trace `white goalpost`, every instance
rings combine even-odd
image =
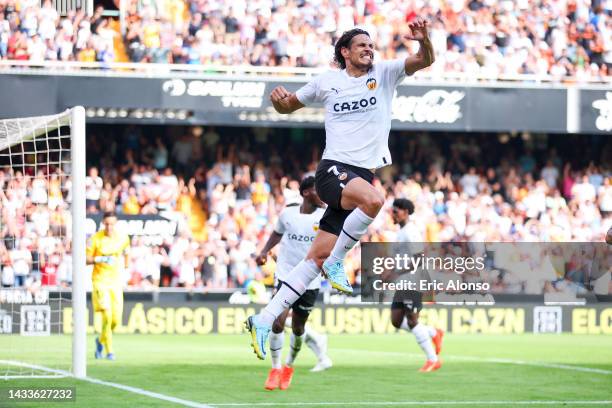
[[[0,379],[66,377],[86,378],[86,332],[87,328],[86,303],[85,218],[85,109],[79,106],[55,115],[0,120]]]

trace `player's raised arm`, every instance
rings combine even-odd
[[[409,31],[403,38],[407,40],[419,41],[420,47],[417,53],[406,58],[405,63],[405,71],[407,75],[411,75],[420,70],[432,65],[435,59],[433,47],[428,35],[428,24],[426,20],[419,18],[409,24]]]
[[[288,114],[293,112],[305,106],[305,105],[300,102],[294,93],[289,93],[283,86],[279,86],[274,88],[270,95],[270,99],[276,111],[282,114]]]

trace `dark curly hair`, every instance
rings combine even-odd
[[[334,57],[334,61],[341,69],[345,69],[346,65],[345,58],[342,56],[341,51],[342,48],[350,48],[351,42],[354,37],[361,34],[364,34],[370,37],[369,33],[367,31],[357,28],[355,28],[344,32],[340,38],[337,41],[335,45]]]
[[[303,192],[306,190],[311,188],[315,186],[315,178],[312,176],[308,176],[303,179],[300,184],[299,189],[300,195],[304,196],[303,195]]]
[[[409,200],[404,198],[396,198],[393,203],[393,207],[399,208],[400,209],[407,210],[409,215],[411,215],[414,213],[415,207],[412,201]]]

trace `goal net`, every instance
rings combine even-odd
[[[0,379],[67,376],[85,377],[85,285],[83,281],[85,248],[84,224],[85,218],[84,182],[85,176],[85,116],[83,107],[77,107],[56,115],[0,120]]]

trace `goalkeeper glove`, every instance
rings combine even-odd
[[[110,265],[114,264],[114,257],[110,256],[97,256],[94,258],[94,262],[97,263],[105,263]]]

